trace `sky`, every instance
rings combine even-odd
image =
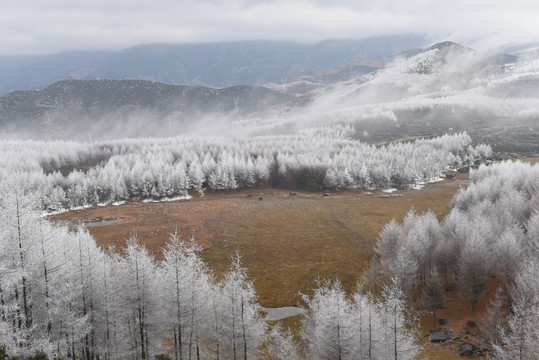
[[[118,50],[141,44],[156,43],[187,43],[250,40],[273,40],[312,43],[327,39],[358,38],[407,33],[426,35],[434,41],[451,40],[484,49],[495,49],[506,46],[539,42],[539,0],[312,0],[84,0],[0,0],[0,55],[33,54],[48,54],[73,50]]]

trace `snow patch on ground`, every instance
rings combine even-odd
[[[262,307],[263,311],[267,312],[266,320],[270,321],[274,321],[306,313],[306,309],[301,308],[297,307],[286,307],[270,308]]]
[[[169,202],[181,200],[188,200],[192,198],[192,196],[188,195],[184,195],[186,196],[181,196],[169,198],[167,197],[160,199],[157,200],[153,199],[145,199],[141,201],[144,203],[150,203]]]
[[[382,192],[387,193],[392,193],[397,191],[397,189],[395,188],[388,188],[390,189],[386,189],[382,190]]]
[[[432,183],[441,182],[445,180],[443,177],[439,177],[437,178],[425,181],[418,182],[417,184],[411,185],[410,184],[409,188],[415,190],[420,190],[426,187],[426,185]]]
[[[66,213],[70,211],[81,210],[87,209],[92,207],[92,205],[84,205],[86,206],[81,206],[70,208],[63,208],[53,211],[44,211],[41,213],[41,217],[45,217],[55,215]]]
[[[419,182],[421,183],[418,183],[414,185],[409,185],[410,189],[416,190],[420,190],[424,188],[426,187],[424,186],[426,186],[424,182]]]
[[[71,208],[63,208],[53,211],[44,211],[41,213],[41,217],[44,217],[66,213],[72,211],[88,209],[93,207],[95,205],[87,205],[83,206],[79,206]],[[188,200],[192,198],[189,194],[184,196],[180,196],[169,198],[168,197],[157,200],[151,199],[145,199],[141,202],[147,203],[152,202],[150,203],[167,202],[182,200]],[[123,205],[128,202],[123,200],[122,201],[110,202],[101,202],[96,205],[100,207],[105,207],[109,205],[118,206]]]
[[[426,182],[428,183],[434,183],[444,181],[444,178],[439,177],[440,178],[433,179]]]

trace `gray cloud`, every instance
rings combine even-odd
[[[505,0],[445,1],[412,0],[408,1],[384,0],[368,1],[338,0],[329,1],[319,0],[183,0],[179,1],[165,0],[96,0],[89,2],[62,0],[30,0],[4,3],[0,15],[0,54],[25,54],[50,53],[68,50],[95,49],[119,49],[143,43],[167,42],[174,43],[266,39],[313,42],[329,38],[356,38],[408,32],[427,34],[434,40],[451,39],[484,48],[491,48],[519,43],[536,42],[539,36],[539,2],[530,0],[516,0],[509,2]]]

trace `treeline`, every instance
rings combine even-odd
[[[198,248],[192,240],[182,240],[178,233],[171,235],[162,260],[157,261],[133,235],[128,240],[124,249],[101,249],[84,227],[74,231],[49,223],[40,216],[39,199],[22,195],[18,187],[3,188],[0,198],[0,354],[23,358],[37,355],[60,359],[152,359],[159,355],[176,359],[300,359],[304,352],[309,359],[355,359],[368,355],[374,359],[413,359],[419,350],[415,333],[411,329],[402,292],[395,287],[387,287],[383,296],[377,299],[359,289],[352,299],[347,298],[337,282],[322,283],[312,297],[304,297],[308,310],[304,321],[302,341],[304,348],[293,341],[290,333],[281,331],[278,326],[271,330],[261,313],[254,288],[238,255],[233,259],[227,273],[217,277],[201,259]]]
[[[11,181],[19,183],[24,192],[39,192],[42,208],[49,211],[133,199],[158,199],[186,196],[190,190],[203,194],[205,190],[221,190],[236,189],[266,184],[295,189],[313,190],[351,188],[373,189],[378,188],[407,187],[438,178],[451,167],[470,165],[487,158],[491,152],[490,146],[482,145],[472,148],[470,137],[465,133],[380,146],[368,145],[347,137],[353,129],[346,127],[334,127],[307,131],[297,135],[266,136],[240,140],[227,138],[202,138],[136,139],[87,144],[64,142],[9,141],[0,143],[0,165],[4,171],[0,173],[0,182]]]
[[[539,167],[525,163],[509,161],[489,166],[481,166],[470,174],[473,183],[466,189],[461,189],[453,199],[452,210],[441,224],[430,211],[421,215],[411,210],[401,224],[393,220],[384,227],[375,249],[377,255],[371,263],[369,282],[374,285],[381,281],[378,270],[379,265],[387,277],[396,279],[411,302],[420,302],[434,313],[444,305],[443,288],[448,289],[456,285],[460,294],[469,298],[472,314],[480,297],[485,293],[489,276],[497,277],[500,286],[481,324],[484,339],[493,346],[495,359],[532,359],[537,357],[539,333],[539,277]]]

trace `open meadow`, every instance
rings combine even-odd
[[[132,202],[119,206],[96,207],[53,216],[53,220],[81,220],[95,218],[116,220],[88,223],[88,229],[100,245],[122,247],[129,236],[135,232],[143,244],[158,258],[171,234],[178,229],[186,240],[193,236],[204,249],[202,255],[207,264],[218,273],[226,271],[230,264],[230,259],[238,250],[250,277],[254,280],[261,305],[266,307],[289,306],[297,305],[300,300],[299,292],[308,294],[315,285],[315,278],[339,277],[347,291],[353,290],[372,256],[378,233],[392,217],[400,221],[412,207],[419,213],[431,210],[441,220],[449,211],[451,199],[460,187],[468,183],[467,174],[460,174],[454,179],[430,184],[422,190],[399,191],[389,194],[381,192],[346,191],[330,193],[326,198],[319,192],[298,192],[292,196],[288,191],[268,188],[214,193],[208,192],[201,198],[196,195],[190,200],[166,203],[152,203]]]

